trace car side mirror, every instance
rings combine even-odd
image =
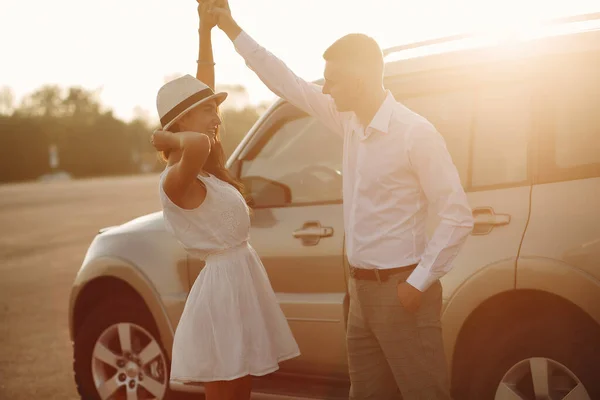
[[[254,208],[267,208],[282,207],[291,203],[291,189],[286,185],[282,183],[257,176],[248,176],[242,178],[242,183],[244,184],[246,192],[250,198],[250,205]]]

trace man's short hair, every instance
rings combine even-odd
[[[382,50],[374,39],[364,34],[354,33],[342,37],[336,41],[324,52],[323,57],[326,61],[331,61],[347,63],[355,66],[366,71],[371,71],[376,74],[382,75],[384,63]]]

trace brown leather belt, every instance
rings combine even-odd
[[[419,264],[414,264],[410,265],[396,268],[386,269],[367,269],[354,267],[350,265],[349,267],[350,275],[352,278],[360,280],[374,280],[380,282],[384,282],[388,280],[391,276],[401,272],[405,272],[413,270]]]

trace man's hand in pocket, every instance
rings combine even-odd
[[[414,313],[418,310],[420,306],[423,293],[411,285],[406,282],[400,282],[397,287],[397,294],[401,304],[409,313]]]

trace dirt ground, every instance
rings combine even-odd
[[[123,223],[134,217],[158,210],[157,174],[133,177],[103,178],[65,182],[42,182],[7,185],[0,185],[0,400],[23,400],[42,399],[78,400],[74,385],[72,371],[72,351],[68,331],[67,311],[69,290],[89,244],[100,227]]]

